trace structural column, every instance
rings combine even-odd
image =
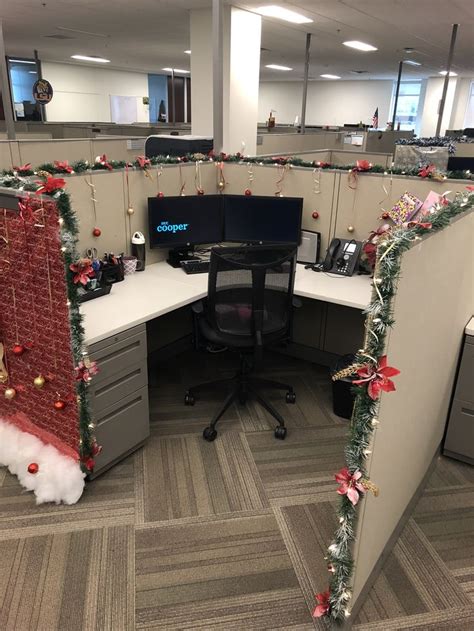
[[[192,134],[210,136],[214,138],[216,152],[234,153],[239,151],[249,155],[256,155],[261,31],[261,16],[235,7],[222,6],[222,0],[214,0],[213,10],[192,10],[190,17]],[[221,47],[213,45],[220,40]],[[216,19],[213,27],[213,12]],[[221,37],[216,37],[219,30]]]

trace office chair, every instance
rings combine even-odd
[[[251,376],[252,371],[260,364],[264,347],[289,340],[291,336],[293,306],[298,306],[293,297],[293,290],[296,259],[296,247],[275,245],[271,246],[217,247],[211,249],[207,300],[205,305],[202,301],[193,305],[196,334],[212,344],[226,347],[240,353],[240,367],[234,377],[201,384],[189,388],[185,395],[185,405],[194,405],[197,395],[200,391],[218,386],[233,386],[221,407],[214,415],[209,425],[203,431],[203,438],[211,442],[217,437],[216,424],[234,400],[244,404],[249,396],[253,396],[278,422],[274,434],[276,438],[285,439],[287,431],[282,416],[259,392],[259,387],[286,390],[286,403],[295,403],[296,395],[291,385]]]

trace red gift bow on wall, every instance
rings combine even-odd
[[[369,395],[373,400],[377,399],[382,391],[388,392],[396,390],[395,385],[389,377],[395,376],[401,373],[399,370],[393,367],[387,366],[387,356],[385,355],[380,358],[377,367],[367,364],[356,371],[360,378],[361,379],[353,380],[353,384],[356,385],[368,384],[367,390]]]

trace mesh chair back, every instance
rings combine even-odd
[[[296,257],[296,249],[289,246],[247,246],[245,247],[218,247],[211,250],[209,277],[207,319],[210,325],[219,332],[236,336],[246,336],[255,338],[257,334],[264,335],[281,333],[282,337],[291,330],[292,302]]]

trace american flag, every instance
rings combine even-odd
[[[372,127],[376,129],[377,129],[379,124],[378,107],[377,107],[372,118]]]

